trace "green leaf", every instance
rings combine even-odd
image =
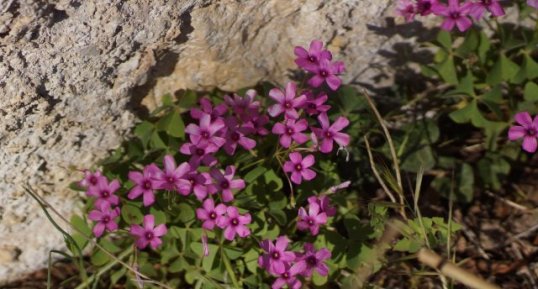
[[[486,78],[486,82],[491,85],[497,85],[503,81],[507,81],[514,77],[519,70],[519,66],[511,60],[503,53],[499,58],[490,71]]]
[[[257,166],[257,167],[247,173],[243,178],[246,183],[251,183],[266,172],[267,170],[268,169],[262,166]]]
[[[152,134],[149,143],[151,148],[158,149],[166,149],[167,147],[166,143],[164,142],[159,134],[159,132],[155,130]]]
[[[455,85],[458,84],[458,79],[454,62],[454,59],[452,55],[447,55],[447,56],[442,62],[437,64],[436,67],[437,71],[441,77],[446,83]]]
[[[82,250],[87,246],[88,242],[85,236],[90,236],[92,235],[92,231],[84,219],[76,215],[73,215],[70,221],[72,226],[81,232],[81,233],[85,235],[83,236],[77,232],[73,233],[72,237],[80,249]]]
[[[525,85],[524,92],[524,99],[528,101],[538,101],[538,86],[535,82],[531,81],[530,81]]]
[[[440,31],[438,34],[436,39],[439,44],[448,51],[450,51],[452,47],[452,38],[450,33],[446,31],[442,30],[440,30]]]
[[[358,93],[355,87],[345,85],[341,87],[338,91],[338,98],[341,104],[344,111],[349,112],[362,108],[366,107],[367,104],[365,98],[358,94]]]
[[[394,247],[394,250],[404,252],[415,253],[422,247],[422,243],[421,243],[417,241],[406,238],[402,239],[403,240],[398,241]]]
[[[468,203],[468,202],[472,201],[473,197],[474,189],[474,173],[472,168],[468,163],[462,164],[461,170],[459,175],[458,190],[460,193],[459,199],[464,201]]]
[[[150,213],[154,216],[155,220],[155,224],[166,224],[167,222],[167,218],[165,212],[159,210],[154,207],[151,207],[150,209]]]
[[[419,149],[414,151],[410,154],[404,158],[401,167],[405,170],[411,172],[419,172],[421,169],[428,170],[432,169],[435,165],[435,159],[433,151],[431,147],[427,145],[423,145]]]
[[[179,113],[174,109],[167,114],[158,121],[156,125],[157,128],[162,131],[165,131],[168,135],[179,138],[184,138],[184,131],[185,127],[182,119]]]
[[[313,274],[312,280],[315,286],[321,286],[327,283],[328,279],[328,276],[322,276],[317,273]]]
[[[264,173],[265,183],[269,186],[265,189],[273,191],[278,191],[282,189],[283,187],[283,182],[281,178],[271,169]]]
[[[480,34],[480,43],[478,47],[478,55],[481,62],[481,63],[485,64],[487,60],[487,53],[489,50],[491,46],[491,43],[489,39],[489,36],[484,33],[484,31],[481,31]]]
[[[181,203],[177,206],[179,207],[178,212],[178,218],[181,222],[186,223],[193,220],[195,217],[195,213],[193,208],[189,205],[185,203]]]
[[[111,260],[109,256],[105,254],[102,250],[95,250],[93,254],[90,257],[91,263],[94,265],[99,267],[104,265],[110,261]]]
[[[122,206],[121,211],[121,215],[123,219],[126,223],[130,225],[133,224],[141,224],[143,220],[143,215],[139,208],[132,205],[126,205]]]
[[[456,50],[456,54],[457,54],[463,57],[467,57],[467,55],[477,50],[479,46],[480,42],[480,36],[478,30],[474,29],[471,29],[466,32],[466,35],[464,41]]]
[[[246,264],[247,270],[251,272],[252,273],[257,273],[258,265],[258,263],[257,263],[259,255],[255,249],[250,249],[243,257]]]
[[[168,266],[168,271],[171,273],[179,273],[179,272],[187,270],[190,266],[183,256],[180,256],[173,262]]]
[[[144,147],[146,147],[153,133],[154,129],[154,125],[151,123],[147,121],[143,121],[143,122],[137,125],[134,130],[134,134],[140,139]]]

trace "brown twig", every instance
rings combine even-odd
[[[397,203],[396,199],[387,186],[381,177],[379,173],[373,160],[373,156],[372,154],[370,145],[368,140],[366,136],[364,136],[364,140],[365,142],[370,163],[370,167],[371,167],[375,177],[380,184],[383,189],[393,203]]]
[[[417,254],[418,261],[432,268],[438,270],[442,274],[472,288],[481,289],[501,289],[496,285],[492,284],[477,276],[463,269],[432,251],[423,247]]]

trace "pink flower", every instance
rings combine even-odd
[[[331,125],[330,125],[328,117],[326,113],[321,113],[318,117],[319,123],[320,121],[321,128],[312,128],[312,130],[316,135],[317,139],[321,142],[320,151],[324,153],[330,153],[333,149],[333,142],[335,142],[342,147],[347,146],[350,141],[350,137],[346,133],[339,132],[349,125],[349,121],[346,117],[338,117],[336,121]]]
[[[106,202],[102,202],[99,207],[98,205],[98,210],[93,210],[89,212],[88,218],[93,221],[97,222],[93,229],[93,233],[98,239],[104,233],[105,229],[109,232],[117,231],[118,227],[116,220],[120,214],[120,209],[117,207],[111,210],[110,204]]]
[[[240,179],[233,179],[235,172],[235,166],[227,166],[224,175],[220,170],[216,169],[211,169],[210,173],[215,182],[215,186],[217,190],[222,192],[222,198],[223,202],[228,202],[234,200],[233,191],[234,189],[239,190],[244,188],[245,184],[244,180]]]
[[[336,208],[333,206],[331,206],[329,197],[325,195],[320,195],[322,196],[312,196],[308,198],[308,203],[311,204],[317,204],[319,207],[321,212],[324,212],[329,217],[336,215]]]
[[[498,0],[479,0],[478,2],[472,3],[472,5],[471,10],[469,14],[473,17],[478,20],[482,18],[483,14],[486,10],[490,12],[492,16],[496,17],[505,15],[505,12],[503,8],[500,4]]]
[[[422,15],[420,16],[425,16],[430,14],[434,12],[432,10],[433,6],[434,6],[438,4],[438,0],[417,0],[416,5],[416,13]]]
[[[317,96],[319,97],[315,97],[310,93],[308,94],[307,95],[307,99],[303,107],[306,113],[311,116],[311,115],[315,115],[324,112],[326,112],[332,107],[324,103],[328,100],[328,97],[326,93],[322,93]]]
[[[152,205],[155,201],[154,189],[157,189],[154,178],[160,170],[155,164],[150,164],[144,168],[143,173],[136,171],[130,171],[128,175],[129,179],[136,185],[129,191],[128,198],[132,200],[142,195],[143,197],[143,203],[145,207]]]
[[[312,72],[316,75],[309,79],[308,84],[313,87],[317,88],[325,81],[331,90],[336,91],[340,86],[342,81],[340,79],[337,75],[341,74],[345,68],[344,63],[340,61],[335,62],[331,62],[327,60],[321,60],[317,69]]]
[[[276,101],[277,103],[268,108],[268,112],[271,117],[275,117],[279,115],[284,112],[286,118],[291,119],[296,119],[300,117],[296,109],[300,109],[306,100],[306,96],[302,95],[296,98],[296,84],[293,82],[289,82],[286,86],[285,93],[278,88],[274,88],[270,90],[269,95],[272,99]]]
[[[296,275],[297,274],[290,271],[291,267],[289,264],[285,264],[285,271],[281,274],[278,277],[273,283],[271,288],[274,289],[279,289],[286,285],[287,285],[289,289],[300,289],[302,285],[301,281],[297,279]]]
[[[232,206],[228,206],[226,211],[227,215],[222,217],[218,220],[217,224],[220,228],[224,229],[224,237],[228,240],[232,241],[235,237],[237,235],[242,238],[246,237],[250,235],[250,230],[246,225],[251,224],[251,216],[247,213],[243,215],[240,215],[238,209]]]
[[[255,90],[251,89],[246,92],[245,97],[241,97],[237,94],[233,94],[233,99],[231,96],[227,95],[224,96],[225,102],[231,107],[232,111],[236,114],[238,118],[244,122],[250,121],[253,117],[257,116],[260,105],[259,101],[254,100],[257,94]]]
[[[538,0],[527,0],[527,4],[530,6],[535,8],[538,9]]]
[[[276,275],[283,274],[286,270],[285,265],[295,260],[295,254],[290,251],[286,251],[290,240],[285,236],[281,236],[276,239],[275,245],[269,240],[265,240],[260,243],[261,248],[266,252],[258,258],[258,263],[260,267],[265,269],[269,272]]]
[[[180,152],[185,155],[190,155],[191,157],[189,161],[189,165],[193,168],[197,168],[201,164],[208,166],[213,166],[217,163],[217,159],[213,155],[213,153],[217,152],[219,148],[214,145],[215,144],[209,143],[200,143],[196,144],[190,143],[184,143],[180,148]]]
[[[461,32],[465,31],[472,25],[472,21],[466,16],[470,13],[473,3],[467,2],[460,6],[459,0],[448,0],[448,6],[439,3],[435,5],[432,9],[433,13],[437,15],[445,17],[443,24],[442,22],[441,28],[447,31],[451,31],[456,25]]]
[[[163,162],[164,166],[164,170],[157,172],[154,178],[154,183],[157,188],[170,191],[174,191],[179,192],[185,190],[187,190],[189,185],[187,181],[182,178],[192,170],[189,164],[185,162],[181,164],[177,167],[174,158],[170,155],[165,155]]]
[[[313,170],[309,169],[315,162],[314,156],[312,154],[308,155],[303,159],[300,153],[296,152],[292,152],[289,156],[290,160],[285,162],[283,167],[284,171],[291,174],[291,181],[296,184],[301,184],[303,179],[307,180],[311,180],[315,178],[316,174]]]
[[[97,186],[89,187],[87,195],[97,198],[95,202],[95,206],[99,208],[102,203],[108,203],[112,206],[117,206],[119,203],[119,197],[113,194],[120,188],[120,184],[118,180],[114,180],[109,183],[106,178],[99,179]]]
[[[80,186],[86,188],[97,186],[100,180],[106,179],[99,170],[96,171],[92,173],[90,170],[84,170],[84,177],[79,183]]]
[[[200,118],[204,115],[202,114],[208,114],[210,115],[212,120],[214,120],[218,118],[226,113],[228,108],[227,107],[224,103],[219,104],[214,107],[213,106],[211,102],[207,97],[202,97],[199,102],[201,109],[195,107],[190,109],[190,114],[193,119],[202,119]]]
[[[203,203],[202,208],[196,209],[196,215],[199,220],[203,221],[202,228],[209,230],[213,230],[215,226],[224,215],[227,209],[226,205],[222,204],[215,205],[213,199],[207,198]]]
[[[216,188],[212,184],[210,175],[207,173],[201,173],[193,171],[184,176],[183,179],[187,180],[188,184],[185,189],[181,191],[181,194],[188,195],[193,191],[197,199],[201,201],[205,199],[209,195],[207,194],[212,194],[216,193]]]
[[[233,156],[238,145],[242,147],[246,150],[252,150],[256,145],[256,141],[245,136],[254,131],[247,126],[240,126],[235,118],[231,117],[225,121],[227,129],[225,136],[226,141],[223,147],[226,153]]]
[[[295,46],[294,52],[297,57],[295,63],[300,67],[306,70],[311,72],[315,72],[318,66],[320,61],[325,60],[332,60],[332,54],[327,50],[323,50],[323,43],[319,40],[313,40],[310,44],[309,52],[304,48],[300,46]]]
[[[217,136],[217,133],[225,126],[224,122],[221,118],[211,121],[211,116],[208,114],[203,114],[200,119],[200,122],[199,126],[195,124],[190,124],[186,127],[185,132],[189,134],[190,140],[193,144],[200,144],[198,143],[207,144],[211,144],[218,148],[220,148],[226,141],[222,138]]]
[[[509,139],[512,141],[523,138],[522,149],[530,153],[534,153],[537,149],[538,125],[538,115],[533,120],[528,112],[520,112],[515,115],[515,120],[519,125],[512,126],[509,130],[508,135]]]
[[[331,252],[327,248],[323,248],[318,251],[316,251],[313,245],[307,242],[304,246],[304,253],[299,256],[299,261],[292,266],[290,270],[290,274],[300,274],[307,277],[311,276],[314,270],[318,273],[323,276],[327,276],[329,272],[329,267],[323,262],[326,260],[331,258]]]
[[[283,147],[287,148],[291,147],[290,146],[293,139],[297,144],[302,144],[306,142],[309,138],[301,131],[305,131],[307,129],[308,125],[307,121],[304,119],[297,120],[289,119],[282,123],[277,123],[273,126],[272,131],[273,134],[280,135],[280,143]]]
[[[320,225],[326,224],[327,220],[327,214],[324,212],[322,212],[320,206],[316,203],[309,203],[308,213],[303,207],[300,208],[298,213],[299,219],[297,224],[297,228],[302,231],[310,230],[311,234],[315,236],[319,233]]]
[[[264,136],[268,134],[269,134],[269,132],[265,127],[265,125],[269,122],[269,118],[265,115],[258,115],[249,122],[244,125],[253,131],[260,136]]]
[[[143,249],[150,245],[152,249],[156,249],[162,242],[160,238],[167,233],[167,229],[165,224],[161,224],[155,227],[154,220],[154,216],[150,214],[144,216],[143,227],[139,225],[131,225],[130,232],[136,239],[136,244],[139,249]]]
[[[397,3],[396,14],[405,18],[406,21],[409,22],[413,21],[417,12],[414,3],[410,0],[399,0]]]

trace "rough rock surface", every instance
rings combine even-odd
[[[307,45],[313,37],[328,41],[330,49],[347,64],[346,82],[357,81],[367,69],[378,52],[387,42],[387,37],[373,29],[384,24],[382,16],[389,5],[390,0],[185,0],[177,1],[155,0],[19,0],[0,0],[0,152],[0,282],[19,277],[23,273],[45,265],[50,248],[62,248],[62,238],[49,223],[33,200],[23,193],[21,185],[28,185],[37,190],[58,209],[67,215],[76,210],[79,195],[67,189],[68,183],[81,176],[72,167],[85,168],[91,166],[119,143],[137,120],[137,113],[146,106],[151,110],[162,94],[183,88],[204,89],[215,87],[231,91],[264,80],[283,83],[293,66],[293,45]]]

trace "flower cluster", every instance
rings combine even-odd
[[[443,4],[438,0],[399,0],[396,9],[397,14],[404,17],[408,21],[414,20],[417,15],[424,16],[432,14],[443,18],[442,29],[449,31],[456,27],[462,32],[467,30],[472,24],[473,17],[477,22],[484,17],[486,11],[493,17],[505,16],[505,12],[499,0],[466,0],[460,3],[460,0],[448,0],[448,5]],[[538,8],[538,0],[528,0],[527,5]]]
[[[514,141],[518,139],[523,139],[522,146],[523,150],[532,153],[536,152],[538,145],[538,116],[535,116],[533,119],[528,112],[521,112],[516,114],[514,118],[518,125],[512,126],[509,130],[508,134],[509,140]]]
[[[300,276],[307,277],[311,277],[314,271],[323,276],[327,276],[329,271],[324,261],[331,258],[331,252],[325,248],[318,250],[314,248],[313,244],[305,243],[303,252],[298,252],[286,251],[290,240],[285,236],[279,236],[274,243],[269,240],[262,241],[260,245],[264,252],[258,259],[258,265],[269,273],[278,278],[273,282],[272,289],[279,289],[286,285],[292,289],[296,289],[301,288],[302,283],[298,277]]]

